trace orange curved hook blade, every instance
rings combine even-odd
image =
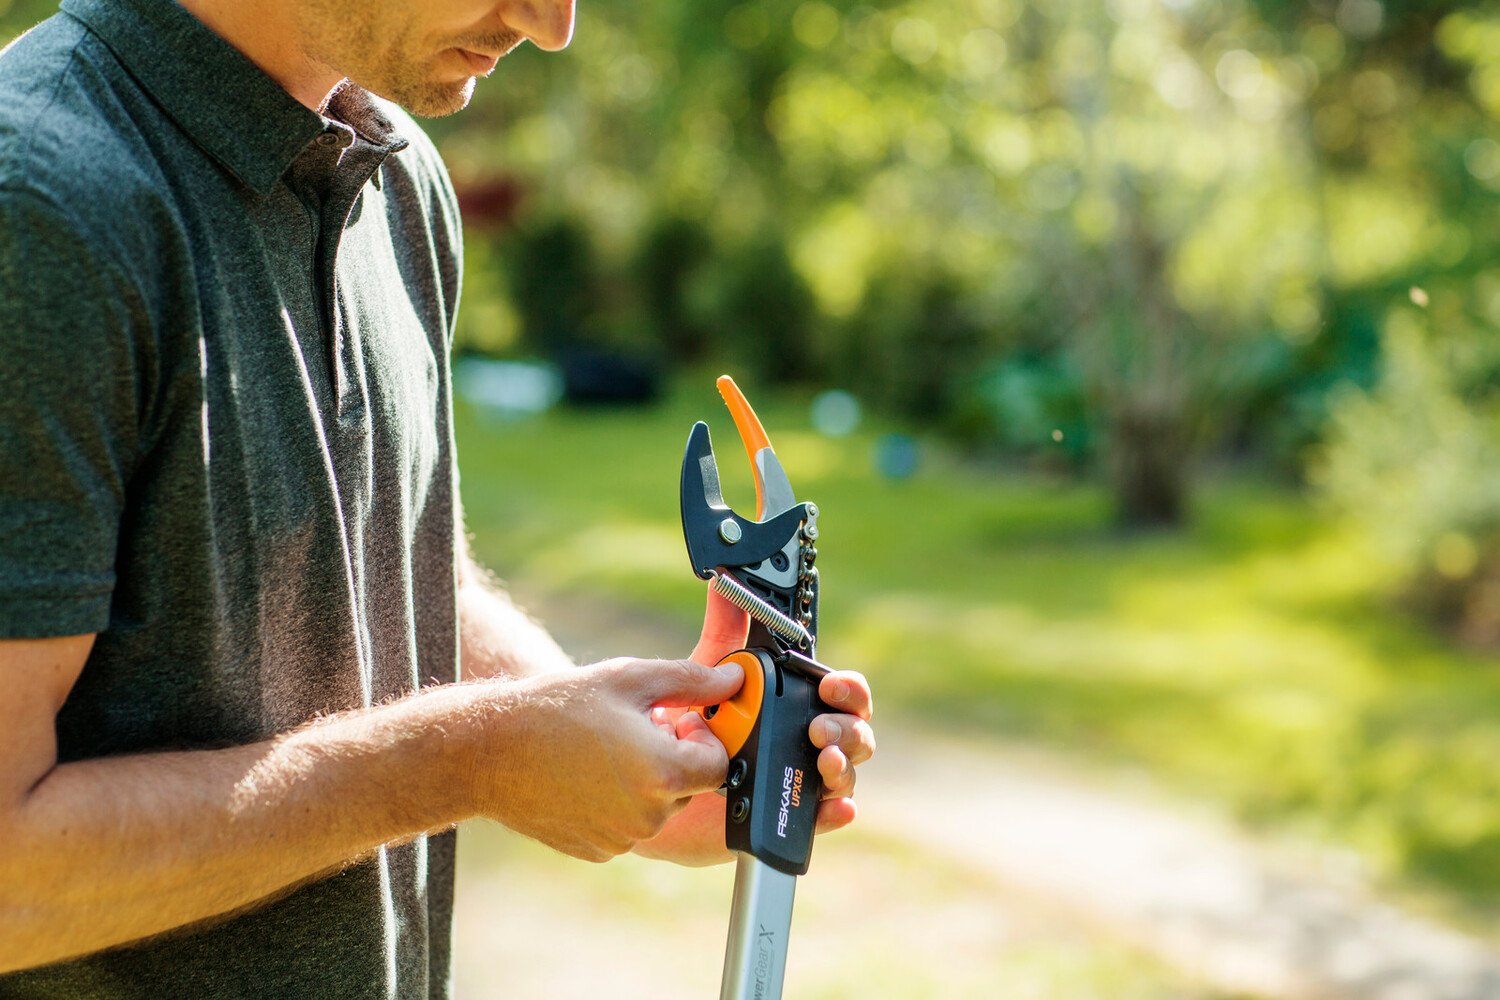
[[[764,428],[747,400],[730,375],[722,375],[716,380],[716,385],[732,416],[745,448],[751,466],[756,490],[757,506],[757,521],[766,517],[765,491],[757,456],[762,449],[774,452]]]

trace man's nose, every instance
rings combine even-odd
[[[546,51],[557,51],[567,47],[573,33],[575,10],[575,0],[506,0],[500,5],[499,13],[506,26],[522,34],[538,47]]]

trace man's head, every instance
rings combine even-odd
[[[303,0],[295,5],[308,58],[423,117],[452,114],[468,104],[478,76],[488,76],[498,59],[526,40],[549,52],[567,46],[573,30],[575,0],[389,0]]]

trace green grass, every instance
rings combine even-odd
[[[786,994],[818,1000],[876,996],[917,1000],[987,1000],[997,996],[1028,1000],[1231,1000],[1103,934],[939,859],[851,831],[833,836],[799,886],[788,950]],[[685,869],[624,856],[601,867],[580,864],[487,823],[467,825],[460,839],[456,932],[457,993],[462,996],[598,997],[685,1000],[714,995],[721,971],[734,869]]]
[[[804,400],[768,397],[748,388],[799,494],[821,505],[819,559],[824,587],[821,659],[867,672],[882,704],[978,733],[1037,739],[1110,762],[1138,763],[1181,789],[1213,795],[1247,821],[1349,843],[1397,887],[1435,891],[1432,902],[1473,916],[1500,911],[1500,679],[1495,660],[1455,649],[1387,607],[1380,564],[1352,537],[1285,488],[1227,478],[1205,484],[1187,532],[1128,536],[1113,531],[1108,498],[1100,489],[970,467],[931,445],[915,478],[891,483],[871,469],[876,427],[836,442],[811,431]],[[687,623],[701,612],[701,587],[688,568],[677,520],[677,471],[690,423],[704,417],[714,427],[727,498],[742,513],[754,509],[747,462],[708,376],[686,383],[655,409],[560,411],[522,422],[496,423],[461,407],[459,429],[465,503],[481,556],[500,573],[538,589],[588,592]]]

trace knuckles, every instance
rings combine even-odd
[[[645,801],[670,804],[687,795],[691,789],[692,781],[691,776],[674,761],[662,760],[654,763],[647,769],[636,789],[638,796]]]
[[[584,860],[599,864],[605,863],[629,851],[634,844],[634,839],[615,837],[608,837],[598,843],[590,844],[587,848],[587,854],[577,855]]]
[[[627,657],[617,657],[597,662],[591,667],[604,677],[616,681],[630,677],[638,668],[640,661]]]
[[[651,839],[658,835],[664,827],[671,814],[670,809],[663,803],[659,803],[642,811],[634,828],[629,833],[633,843]]]

